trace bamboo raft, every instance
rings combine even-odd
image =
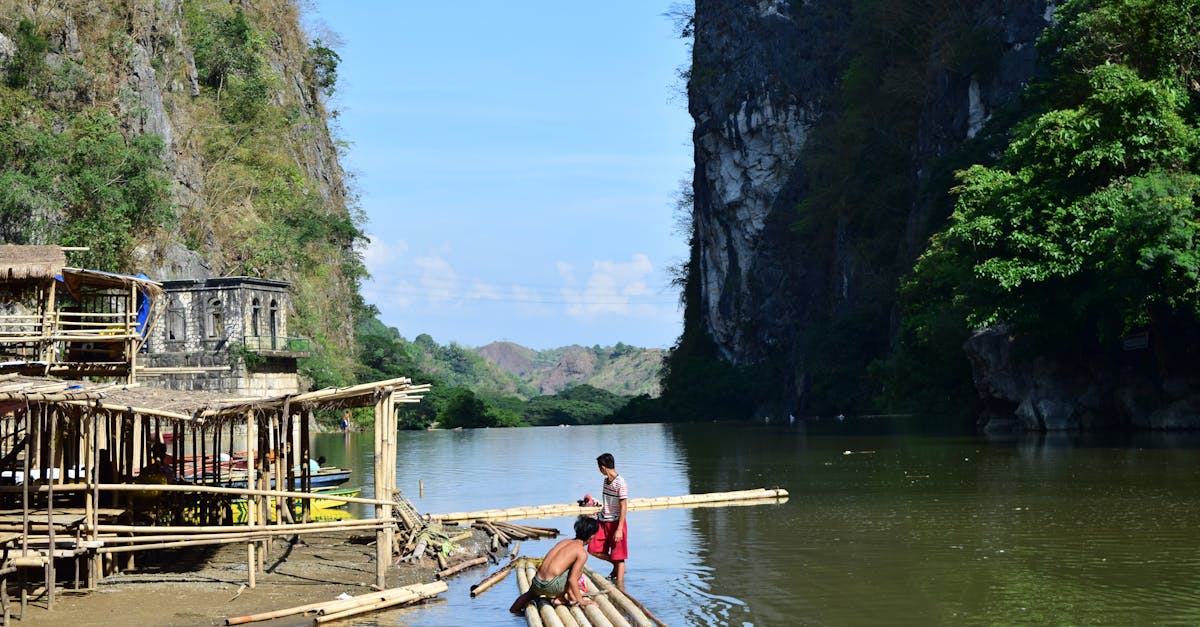
[[[584,570],[590,592],[585,596],[596,603],[585,607],[575,606],[554,605],[547,599],[534,599],[526,606],[524,614],[529,627],[666,627],[665,623],[652,614],[637,600],[586,566]],[[516,561],[516,568],[518,588],[521,593],[527,591],[531,580],[535,575],[540,560],[525,558]]]
[[[715,506],[741,506],[785,503],[788,499],[788,492],[783,488],[760,489],[663,497],[633,498],[628,500],[628,511]],[[428,519],[441,522],[488,521],[519,519],[540,519],[576,516],[598,512],[600,506],[584,506],[573,503],[568,503],[463,512],[429,514]]]

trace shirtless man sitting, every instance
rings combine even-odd
[[[587,547],[590,540],[599,528],[599,523],[593,518],[586,516],[579,516],[574,524],[575,538],[562,540],[547,553],[529,585],[529,589],[515,600],[510,609],[513,614],[521,614],[529,602],[537,598],[548,598],[557,604],[562,603],[585,606],[593,604],[591,600],[584,598],[578,583],[588,556]]]

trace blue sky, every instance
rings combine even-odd
[[[316,0],[305,20],[313,36],[334,37],[339,55],[336,134],[348,144],[341,164],[354,175],[371,242],[364,254],[372,279],[364,285],[364,297],[380,309],[383,321],[409,339],[426,332],[439,342],[476,346],[503,339],[539,349],[575,344],[668,347],[679,336],[682,315],[668,269],[686,259],[686,236],[678,232],[674,202],[682,180],[691,177],[691,123],[678,70],[688,62],[688,50],[667,13],[678,0],[616,0],[602,3],[469,0],[456,2]]]

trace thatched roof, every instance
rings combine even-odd
[[[98,407],[106,411],[130,411],[134,413],[187,421],[197,420],[214,421],[244,416],[248,411],[281,411],[285,403],[297,410],[304,406],[319,407],[347,407],[371,405],[383,394],[389,391],[397,393],[396,401],[404,403],[418,402],[428,389],[428,385],[412,385],[410,379],[400,378],[342,388],[330,388],[306,393],[269,397],[236,397],[227,393],[195,391],[183,391],[113,383],[100,383],[11,375],[0,375],[0,408],[15,403],[60,403]]]
[[[60,273],[66,262],[63,250],[57,246],[40,246],[0,245],[0,281],[40,279],[47,280]]]

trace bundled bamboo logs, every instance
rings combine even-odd
[[[557,529],[541,527],[535,527],[515,524],[502,521],[494,521],[478,520],[473,523],[472,527],[486,532],[490,537],[490,550],[494,553],[498,552],[501,546],[508,546],[512,540],[524,540],[533,538],[556,537],[559,533]]]
[[[585,573],[591,582],[592,587],[598,591],[616,599],[618,604],[624,605],[628,602],[627,608],[630,612],[630,615],[635,617],[635,623],[640,627],[642,623],[636,620],[636,612],[639,612],[654,624],[660,627],[666,627],[666,623],[660,620],[635,598],[626,591],[616,586],[590,569],[585,568]]]
[[[777,504],[786,502],[788,498],[787,490],[779,488],[769,489],[758,489],[727,492],[629,499],[628,510],[644,510],[687,507],[723,506]],[[487,521],[494,523],[510,519],[536,519],[566,517],[596,513],[600,506],[586,506],[570,503],[497,509],[428,515],[431,520],[444,522]]]
[[[314,624],[337,620],[358,614],[416,602],[433,597],[448,590],[448,586],[443,581],[424,584],[420,584],[364,594],[347,599],[313,603],[275,611],[226,619],[225,625],[236,625],[272,619],[299,614],[315,615]]]

